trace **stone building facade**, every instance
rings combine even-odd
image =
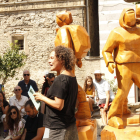
[[[22,41],[24,49],[20,51],[24,51],[28,55],[25,66],[16,71],[20,72],[14,77],[10,79],[5,85],[6,97],[8,98],[13,95],[13,88],[17,85],[19,81],[23,79],[22,75],[23,69],[29,69],[31,73],[31,78],[37,82],[40,92],[44,78],[43,80],[44,71],[49,71],[49,66],[47,62],[50,53],[54,47],[54,42],[56,34],[56,29],[58,27],[55,21],[57,13],[63,10],[68,10],[72,12],[73,18],[73,24],[83,25],[86,29],[86,16],[85,12],[86,8],[84,0],[60,0],[62,1],[56,0],[18,0],[0,0],[0,39],[1,40],[0,45],[0,54],[4,53],[9,46],[9,42],[13,42],[14,39]],[[100,69],[99,59],[94,58],[90,59],[86,58],[83,58],[83,65],[81,69],[76,67],[76,74],[78,82],[83,87],[84,79],[87,75],[93,76],[92,72],[97,69]]]
[[[90,29],[91,33],[93,29],[91,21],[94,22],[94,20],[92,17],[94,7],[90,6],[93,4],[92,0],[32,0],[0,0],[0,54],[4,53],[7,48],[9,47],[9,43],[15,40],[19,40],[23,43],[24,49],[21,51],[25,51],[28,57],[27,58],[25,66],[19,69],[18,73],[15,77],[10,79],[5,85],[6,96],[8,100],[8,98],[13,95],[13,88],[17,85],[19,81],[23,79],[22,75],[23,69],[29,69],[31,73],[31,78],[37,82],[40,92],[42,85],[44,79],[43,78],[45,71],[49,71],[49,66],[47,62],[50,53],[54,47],[54,42],[56,34],[56,28],[58,28],[55,20],[57,13],[64,10],[70,10],[73,16],[73,23],[71,24],[76,24],[84,26],[87,30],[87,21],[88,23],[87,16],[89,15]],[[82,59],[83,64],[82,68],[76,68],[76,75],[79,85],[83,86],[84,81],[85,77],[89,75],[94,78],[93,72],[98,69],[104,72],[107,79],[112,79],[115,75],[110,74],[107,69],[104,62],[101,52],[111,30],[118,26],[119,26],[119,17],[122,10],[129,7],[134,8],[134,3],[127,3],[122,0],[98,0],[99,12],[99,30],[100,40],[99,38],[100,46],[94,46],[94,42],[92,39],[93,34],[91,34],[91,40],[92,44],[91,47],[98,47],[100,56],[88,56]],[[86,13],[88,7],[87,5],[87,1],[89,2],[89,7],[90,7],[88,15]]]

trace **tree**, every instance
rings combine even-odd
[[[5,53],[1,56],[0,57],[0,78],[2,81],[2,85],[4,85],[8,79],[10,77],[14,77],[16,73],[16,69],[21,67],[25,64],[25,60],[27,57],[24,52],[20,51],[19,50],[19,45],[17,43],[19,42],[17,41],[16,40],[14,44],[11,44],[11,47],[7,49]]]

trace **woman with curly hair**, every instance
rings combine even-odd
[[[15,106],[10,106],[6,115],[6,119],[9,130],[9,134],[7,138],[4,139],[7,140],[20,140],[22,134],[24,129],[24,124],[21,120],[20,112],[19,111],[17,107]]]
[[[46,104],[46,117],[44,117],[44,122],[45,132],[49,132],[49,134],[46,138],[44,134],[43,140],[59,140],[57,139],[64,140],[78,140],[78,135],[76,126],[75,111],[75,107],[77,96],[78,90],[78,86],[76,78],[72,71],[74,69],[75,63],[75,57],[73,51],[69,48],[64,47],[62,46],[58,46],[51,52],[49,60],[49,64],[51,68],[51,71],[57,71],[58,75],[49,89],[47,93],[47,97],[41,94],[37,93],[34,94],[36,100],[44,101]]]

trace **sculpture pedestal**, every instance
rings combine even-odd
[[[130,115],[125,115],[123,116],[123,120],[125,127],[124,129],[119,129],[106,125],[108,126],[105,126],[101,133],[101,140],[140,140],[140,115],[136,114],[132,114]]]
[[[76,122],[78,133],[79,140],[97,140],[97,124],[96,120],[90,119],[79,119],[81,120],[76,120]]]

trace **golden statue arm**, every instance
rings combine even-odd
[[[102,51],[102,54],[104,58],[107,68],[109,64],[110,63],[114,63],[113,56],[112,55],[113,51],[118,45],[116,38],[118,36],[117,33],[116,34],[114,30],[112,31],[111,32],[104,47]]]

